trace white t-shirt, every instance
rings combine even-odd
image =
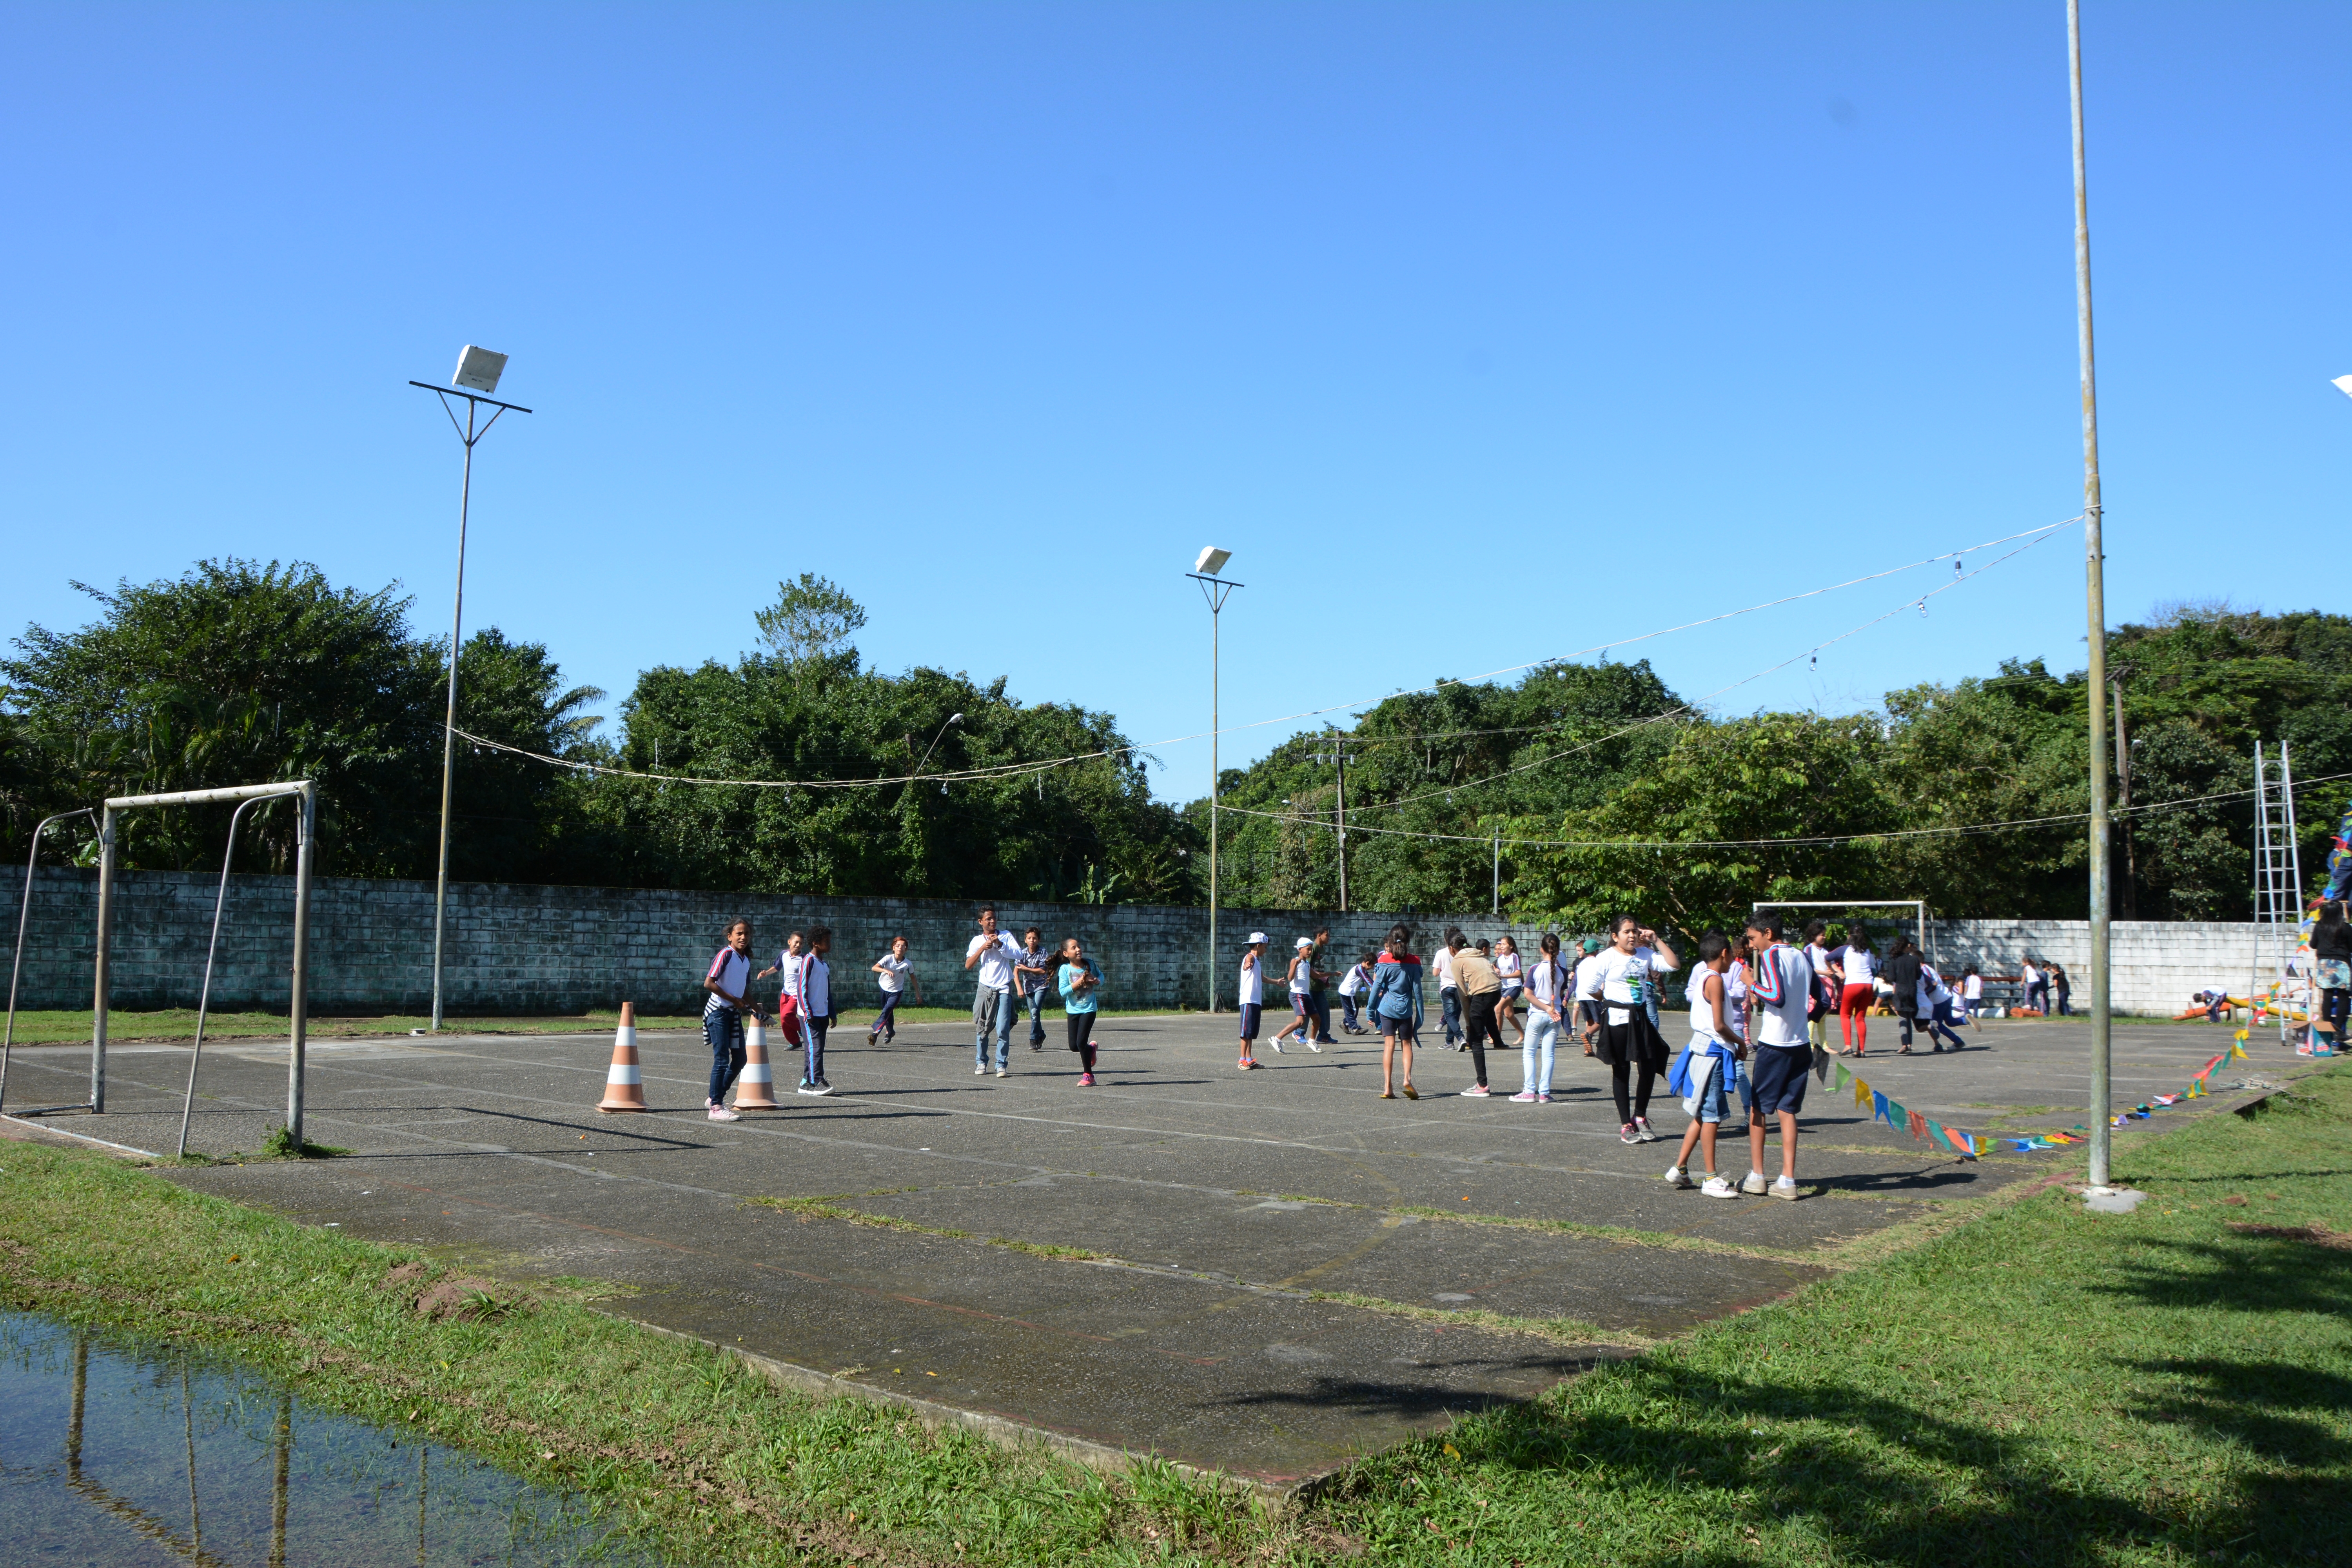
[[[1873,984],[1877,971],[1877,962],[1871,952],[1864,949],[1850,947],[1843,950],[1842,963],[1846,986]]]
[[[1311,994],[1313,955],[1311,950],[1298,950],[1297,955],[1297,962],[1288,980],[1288,990],[1294,994]]]
[[[974,936],[967,945],[967,962],[978,954],[977,979],[979,985],[1000,991],[1013,989],[1014,955],[1023,952],[1022,944],[1008,933],[1000,931],[992,936],[984,933]]]
[[[1539,956],[1526,975],[1527,990],[1533,1000],[1556,1007],[1564,1000],[1559,994],[1563,980],[1568,978],[1561,964]]]
[[[1963,979],[1963,994],[1967,999],[1973,1002],[1981,999],[1983,993],[1983,984],[1981,976],[1978,974],[1969,974]]]
[[[1339,994],[1344,996],[1360,995],[1369,990],[1370,982],[1366,964],[1359,963],[1349,970],[1339,986]]]
[[[1454,973],[1453,951],[1441,943],[1433,957],[1433,968],[1441,989],[1454,987],[1456,984]]]
[[[814,952],[804,952],[787,968],[787,974],[795,974],[795,983],[788,988],[788,994],[798,996],[803,1012],[820,1019],[830,1016],[829,965]]]
[[[1643,1001],[1643,989],[1650,975],[1668,973],[1672,968],[1653,948],[1638,945],[1630,955],[1611,947],[1579,965],[1579,999],[1601,999],[1618,1005],[1638,1005]]]
[[[887,955],[878,961],[882,967],[877,974],[879,989],[887,994],[897,994],[902,992],[906,984],[906,977],[912,966],[909,961],[892,955]]]
[[[1264,986],[1263,962],[1261,956],[1254,953],[1244,955],[1239,973],[1238,1001],[1244,1005],[1262,1005]]]
[[[723,949],[715,956],[707,976],[723,990],[735,997],[745,998],[751,976],[748,957],[735,952],[731,947]],[[708,993],[704,1011],[706,1016],[732,1005],[716,992]]]
[[[1931,1012],[1935,1007],[1948,1004],[1952,999],[1952,994],[1932,966],[1922,963],[1918,984],[1918,1004],[1922,1011]]]
[[[1522,988],[1523,984],[1523,965],[1521,956],[1514,952],[1506,953],[1496,953],[1492,960],[1503,990],[1507,993]]]
[[[799,994],[801,958],[806,955],[781,952],[775,964],[780,972],[780,991],[782,996],[797,997]]]
[[[2029,988],[2042,978],[2041,972],[2030,961],[2021,966],[2021,981],[2023,985]]]

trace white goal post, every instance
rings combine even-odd
[[[105,1110],[105,1074],[109,1016],[110,925],[118,813],[142,808],[249,801],[289,795],[299,798],[289,1009],[289,1058],[286,1126],[290,1144],[299,1151],[303,1145],[303,1100],[307,1026],[307,967],[310,906],[313,870],[317,791],[314,780],[304,780],[106,799],[100,823],[89,1109],[94,1115]]]

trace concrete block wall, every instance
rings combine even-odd
[[[2110,926],[2111,1005],[2119,1013],[2166,1017],[2186,1009],[2192,993],[2210,986],[2243,995],[2253,974],[2262,927],[2252,922],[2113,921]],[[2015,974],[2026,955],[2063,963],[2073,981],[2074,1006],[2086,1007],[2090,963],[2088,921],[1939,921],[1927,924],[1930,956],[1949,978],[1973,962],[1984,974]]]
[[[699,983],[731,917],[750,918],[764,966],[787,931],[823,922],[833,927],[835,978],[848,1007],[871,1005],[870,964],[894,934],[906,934],[927,1001],[962,1006],[971,993],[961,962],[977,905],[937,900],[457,883],[449,889],[445,1007],[457,1014],[570,1014],[630,1000],[657,1012],[698,1011]],[[320,879],[314,887],[311,1007],[320,1014],[415,1014],[430,1010],[434,887],[424,881]],[[1038,924],[1050,946],[1076,933],[1107,972],[1106,1003],[1116,1007],[1201,1007],[1206,1000],[1208,914],[1202,908],[1006,903],[997,906],[1005,930]],[[136,1010],[196,1005],[210,934],[216,874],[141,871],[117,877],[111,1005]],[[2243,992],[2261,929],[2251,923],[2116,922],[2112,926],[2114,1003],[2119,1012],[2168,1016],[2210,984]],[[291,878],[241,874],[231,879],[215,980],[215,1007],[280,1012],[289,1005],[293,890]],[[19,1003],[27,1008],[79,1008],[90,1005],[96,873],[44,867],[35,883]],[[2012,973],[2027,953],[2063,963],[2087,1002],[2087,921],[1940,921],[1929,923],[1930,953],[1950,975],[1973,962],[1988,973]],[[1254,927],[1272,937],[1270,976],[1280,974],[1295,938],[1328,923],[1339,962],[1380,947],[1394,915],[1229,909],[1219,912],[1217,977],[1221,1007],[1234,1005],[1241,942]],[[1425,957],[1449,922],[1477,937],[1510,933],[1530,954],[1542,928],[1475,914],[1405,916]],[[0,909],[19,909],[25,872],[0,869]]]
[[[699,1011],[699,984],[731,918],[749,918],[764,967],[788,931],[822,923],[833,928],[835,979],[848,1007],[870,1006],[876,994],[866,967],[904,933],[928,1002],[968,1005],[972,984],[961,965],[978,905],[957,901],[521,885],[452,884],[448,895],[444,1007],[454,1014],[569,1014],[629,1000],[655,1012]],[[421,1014],[430,1009],[434,886],[423,881],[318,879],[313,890],[311,1010],[321,1015]],[[1139,905],[1093,906],[1003,901],[997,908],[1004,930],[1039,926],[1049,947],[1077,934],[1107,973],[1106,1004],[1117,1007],[1202,1007],[1206,1002],[1208,915],[1204,909]],[[218,876],[143,870],[117,875],[110,1005],[129,1010],[196,1005]],[[293,885],[289,877],[232,876],[214,980],[213,1006],[226,1010],[282,1011],[289,1002]],[[42,868],[35,883],[19,1004],[29,1008],[79,1008],[90,1005],[97,876],[89,870]],[[1218,916],[1220,1005],[1234,1005],[1240,949],[1252,928],[1266,930],[1277,976],[1296,938],[1328,924],[1337,953],[1348,960],[1380,946],[1395,916],[1226,908]],[[1481,937],[1510,931],[1529,952],[1540,930],[1485,916],[1407,916],[1424,955],[1449,921]],[[19,908],[24,871],[0,870],[0,908]]]

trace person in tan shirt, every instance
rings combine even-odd
[[[1466,1098],[1486,1098],[1489,1093],[1485,1056],[1485,1043],[1489,1037],[1496,1049],[1506,1049],[1496,1014],[1502,989],[1500,976],[1491,961],[1475,949],[1463,946],[1453,953],[1454,974],[1462,997],[1466,1047],[1473,1057],[1475,1083],[1463,1093]]]

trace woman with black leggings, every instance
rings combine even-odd
[[[2352,923],[2347,923],[2343,901],[2324,901],[2311,938],[2319,996],[2318,1022],[2330,1036],[2328,1044],[2342,1049],[2348,1014],[2352,1016]]]
[[[1627,914],[1612,917],[1608,929],[1610,942],[1591,963],[1579,965],[1579,998],[1597,1003],[1600,1025],[1587,1033],[1597,1058],[1611,1066],[1612,1093],[1621,1121],[1621,1142],[1627,1144],[1657,1140],[1645,1116],[1654,1082],[1666,1070],[1669,1054],[1664,1039],[1651,1022],[1645,1003],[1655,978],[1680,966],[1678,957],[1655,933]]]

